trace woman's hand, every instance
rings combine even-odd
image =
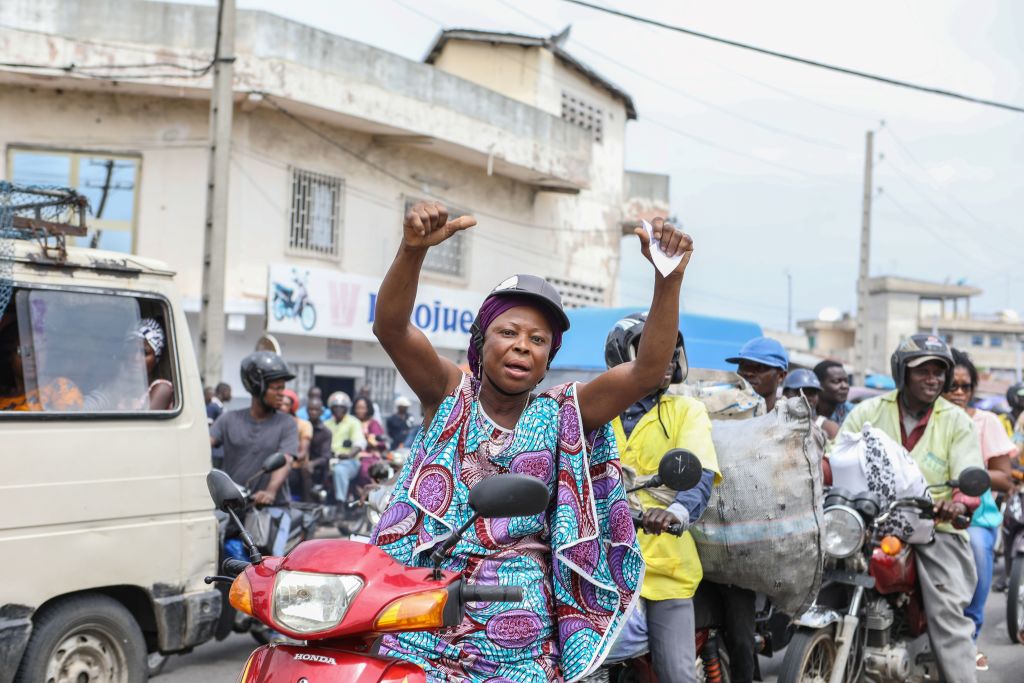
[[[651,221],[653,241],[643,227],[637,227],[634,231],[640,239],[641,245],[641,253],[653,264],[651,253],[652,246],[661,250],[666,256],[675,257],[681,255],[682,259],[673,272],[673,274],[683,274],[688,264],[693,251],[693,241],[691,237],[662,218],[656,218]]]
[[[473,216],[462,216],[453,220],[449,221],[447,208],[439,202],[419,202],[412,207],[405,216],[403,228],[403,242],[410,247],[425,249],[441,243],[457,232],[475,226],[477,222]]]

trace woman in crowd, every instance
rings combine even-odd
[[[991,478],[991,489],[982,496],[981,503],[973,515],[971,525],[968,529],[976,566],[978,579],[972,600],[964,613],[975,622],[974,640],[976,641],[983,625],[985,604],[991,587],[993,574],[993,548],[1003,518],[995,502],[992,491],[1009,491],[1012,486],[1010,457],[1016,454],[1017,448],[1008,437],[997,416],[993,413],[972,407],[971,403],[978,385],[978,372],[967,354],[952,348],[954,362],[953,381],[944,398],[965,410],[973,420],[980,440],[982,454]],[[988,670],[987,658],[980,650],[975,657],[978,670]]]
[[[373,450],[377,448],[379,444],[379,438],[385,434],[382,425],[374,416],[374,406],[371,400],[364,396],[358,396],[353,403],[353,414],[360,422],[369,449]]]
[[[291,465],[292,469],[289,478],[289,485],[293,494],[297,495],[306,488],[303,482],[303,469],[309,467],[309,450],[313,435],[313,427],[310,422],[297,416],[299,401],[297,393],[291,390],[287,389],[282,392],[283,396],[280,410],[292,416],[297,427],[299,444],[298,452]]]
[[[469,375],[435,351],[424,334],[410,322],[426,250],[477,223],[470,215],[449,221],[444,205],[420,202],[406,214],[400,248],[378,294],[374,332],[423,407],[424,425],[397,483],[395,493],[374,534],[374,542],[399,561],[411,566],[429,566],[430,549],[469,519],[468,492],[478,481],[501,472],[527,473],[547,483],[553,499],[548,511],[538,516],[478,521],[442,565],[478,584],[522,586],[525,596],[521,604],[477,603],[469,605],[463,624],[440,632],[418,632],[384,636],[379,653],[412,661],[425,668],[429,681],[575,681],[598,666],[637,596],[644,569],[621,480],[616,443],[608,422],[659,385],[672,357],[678,332],[679,289],[693,247],[690,238],[660,219],[653,222],[653,247],[645,231],[638,232],[646,258],[654,247],[682,259],[667,277],[656,272],[651,313],[635,360],[614,367],[590,382],[562,385],[534,395],[570,326],[557,291],[541,278],[525,274],[507,278],[484,300],[472,328],[468,356]]]
[[[174,388],[171,382],[158,376],[157,369],[166,346],[166,337],[162,325],[154,318],[145,318],[140,321],[135,333],[135,337],[143,342],[142,346],[147,377],[149,384],[146,396],[139,403],[143,409],[156,410],[167,410],[172,407],[174,396]]]

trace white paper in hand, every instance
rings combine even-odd
[[[670,257],[663,252],[659,244],[657,244],[654,238],[652,225],[647,221],[642,219],[641,223],[650,240],[650,251],[654,265],[663,276],[667,276],[674,271],[683,258],[683,254],[674,257]]]

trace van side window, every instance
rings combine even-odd
[[[134,413],[172,410],[175,404],[174,359],[166,325],[167,313],[162,303],[155,300],[89,292],[23,289],[17,288],[11,305],[0,320],[0,411],[28,413]]]

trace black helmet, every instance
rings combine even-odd
[[[635,313],[626,316],[617,322],[607,336],[605,346],[605,359],[607,368],[611,368],[626,362],[635,360],[639,344],[647,318],[647,313]],[[688,367],[682,333],[678,332],[673,360],[675,367],[672,377],[671,383],[675,384],[683,381],[688,371]]]
[[[241,363],[240,373],[243,386],[251,395],[262,398],[269,384],[274,381],[283,379],[287,381],[295,377],[283,359],[275,353],[268,351],[257,351],[246,356]]]
[[[1024,383],[1018,382],[1009,387],[1006,394],[1006,399],[1012,412],[1018,412],[1024,410]]]
[[[949,346],[943,340],[936,336],[927,334],[915,334],[901,341],[895,352],[891,355],[891,371],[897,390],[902,390],[905,384],[906,370],[910,367],[915,367],[931,360],[938,360],[946,366],[946,376],[942,393],[948,392],[952,383],[954,362]]]

